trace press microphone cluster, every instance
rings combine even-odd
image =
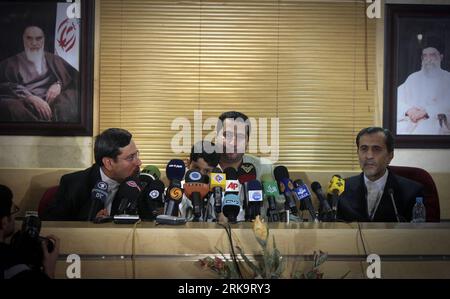
[[[281,165],[275,167],[272,174],[261,175],[261,181],[257,180],[257,174],[255,166],[250,163],[243,163],[237,170],[233,168],[227,168],[223,170],[215,167],[210,176],[204,175],[195,169],[187,171],[184,162],[178,159],[171,159],[166,166],[166,176],[169,181],[168,187],[160,180],[161,174],[157,166],[151,165],[144,167],[138,176],[128,178],[119,187],[113,208],[117,212],[113,219],[131,216],[125,220],[130,222],[140,218],[144,220],[153,220],[162,213],[168,217],[179,217],[179,205],[185,195],[192,203],[194,221],[206,221],[211,218],[207,215],[211,212],[216,213],[216,220],[221,212],[232,223],[238,220],[239,212],[243,209],[246,221],[251,221],[264,212],[269,222],[275,222],[284,221],[284,215],[289,215],[286,211],[299,217],[303,222],[303,212],[298,211],[308,210],[309,216],[309,221],[335,221],[339,199],[345,188],[345,181],[338,175],[333,176],[325,193],[319,182],[312,182],[311,189],[315,194],[319,203],[319,208],[316,213],[312,200],[312,193],[303,180],[299,179],[295,180],[291,179],[287,168]],[[99,180],[91,192],[91,204],[88,220],[93,221],[100,210],[105,207],[108,196],[108,183]],[[392,193],[390,193],[397,219],[399,219]],[[213,200],[210,204],[211,195]]]

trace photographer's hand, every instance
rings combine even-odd
[[[55,278],[55,274],[56,262],[59,255],[60,247],[60,239],[54,235],[50,235],[46,237],[50,240],[50,241],[54,243],[54,250],[50,253],[49,254],[46,242],[47,241],[42,241],[41,244],[43,251],[44,254],[43,263],[45,273],[51,278]]]

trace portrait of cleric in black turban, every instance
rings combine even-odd
[[[0,15],[2,48],[0,52],[0,123],[76,123],[80,122],[81,115],[79,59],[80,51],[80,29],[79,22],[74,18],[67,18],[67,6],[71,3],[50,3],[35,5],[28,3],[16,4],[9,2],[0,4],[1,11]]]

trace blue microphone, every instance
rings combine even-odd
[[[311,218],[312,221],[317,222],[318,222],[318,218],[317,217],[316,212],[312,204],[311,198],[311,194],[308,188],[301,179],[299,179],[294,181],[294,192],[296,193],[299,200],[304,202],[304,203],[310,214]]]
[[[236,223],[237,217],[239,213],[240,209],[240,199],[238,195],[234,193],[230,193],[226,192],[223,199],[222,204],[222,211],[224,215],[224,216],[228,218],[229,222],[234,223]]]
[[[166,167],[166,174],[167,178],[171,181],[176,180],[181,181],[183,178],[185,174],[185,165],[183,161],[178,159],[173,159],[168,162],[168,163]]]

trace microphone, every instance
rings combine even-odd
[[[388,191],[389,197],[390,195],[391,200],[394,210],[397,221],[398,222],[400,222],[400,218],[398,212],[397,207],[395,203],[394,196],[394,190],[391,188],[389,188]]]
[[[166,175],[170,182],[165,194],[165,200],[167,204],[164,214],[172,216],[178,216],[178,205],[182,199],[183,194],[183,190],[181,184],[185,171],[185,166],[183,161],[178,159],[173,159],[168,162],[166,169]]]
[[[317,222],[318,222],[316,212],[312,204],[311,198],[311,194],[306,185],[301,179],[298,179],[294,181],[294,191],[297,195],[299,199],[299,200],[304,202],[310,214],[311,218],[312,221]]]
[[[192,202],[193,206],[194,222],[198,222],[202,213],[204,207],[203,200],[209,192],[209,177],[202,175],[199,171],[193,170],[189,170],[186,174],[185,178],[184,191],[186,195]],[[206,216],[203,212],[204,219],[206,220]]]
[[[269,221],[273,222],[277,222],[280,220],[279,217],[277,210],[276,202],[276,198],[280,193],[276,182],[269,177],[270,178],[265,178],[265,176],[262,177],[262,182],[264,198],[266,199],[268,203],[268,207],[267,214]]]
[[[126,180],[119,186],[117,198],[121,199],[120,204],[117,211],[117,214],[135,215],[137,214],[138,200],[141,190],[138,183],[130,178]]]
[[[89,213],[88,217],[88,221],[94,221],[98,212],[103,208],[104,208],[104,204],[108,196],[108,185],[106,182],[99,180],[95,185],[91,192],[91,204]]]
[[[345,181],[338,175],[334,175],[331,180],[328,187],[327,193],[332,199],[332,204],[333,218],[336,219],[337,213],[337,209],[339,197],[344,191],[345,187]]]
[[[319,182],[316,181],[311,184],[311,188],[316,195],[319,201],[319,217],[321,221],[332,221],[333,219],[331,211],[331,209],[325,195],[324,194],[321,186]]]
[[[248,218],[250,221],[255,219],[257,215],[260,215],[261,205],[263,198],[262,187],[261,183],[257,180],[252,180],[248,182],[248,208],[249,214]]]
[[[249,207],[248,188],[248,182],[255,180],[257,176],[256,171],[256,170],[253,164],[249,163],[244,163],[239,167],[238,172],[238,179],[243,189],[243,204],[245,212],[245,217],[246,221],[250,221],[251,219],[251,212]]]
[[[145,188],[147,184],[155,180],[156,180],[160,179],[161,175],[159,170],[156,166],[152,165],[147,165],[149,166],[144,167],[142,171],[140,172],[139,179],[140,179],[142,188]]]
[[[185,166],[183,161],[178,159],[173,159],[168,162],[168,163],[166,167],[166,175],[167,177],[170,181],[175,180],[181,181],[183,178],[185,174]]]
[[[156,179],[149,183],[141,193],[139,204],[139,213],[140,217],[144,220],[154,220],[159,213],[160,209],[164,207],[164,191],[165,187],[163,182],[158,179]]]
[[[216,214],[216,215],[220,213],[222,210],[222,192],[225,190],[226,186],[226,174],[222,172],[219,168],[215,168],[211,173],[210,178],[211,176],[210,185],[210,190],[213,194],[214,198],[214,206]]]
[[[232,193],[239,195],[240,189],[240,184],[238,178],[237,172],[234,168],[230,167],[229,167],[224,170],[224,172],[226,176],[226,183],[225,192]]]
[[[293,188],[293,184],[291,180],[289,178],[289,173],[286,167],[284,166],[277,166],[274,170],[274,175],[276,180],[277,180],[280,192],[281,193],[285,196],[286,201],[285,202],[286,209],[289,209],[292,214],[297,215],[298,215],[298,211],[295,200],[294,193],[292,192]]]
[[[222,207],[222,211],[225,217],[227,217],[228,221],[232,223],[236,223],[237,217],[239,213],[240,209],[240,199],[238,195],[234,193],[228,192],[226,192],[223,199]]]

